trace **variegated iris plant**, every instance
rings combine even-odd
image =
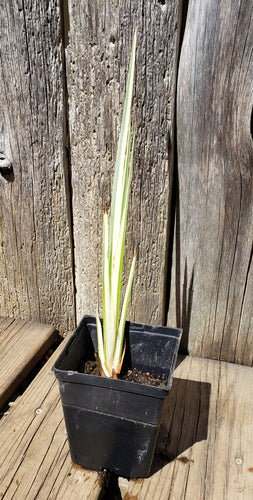
[[[131,147],[131,108],[133,88],[136,42],[136,34],[135,32],[131,53],[122,121],[117,153],[111,206],[110,225],[108,214],[104,208],[103,229],[103,329],[97,312],[96,316],[98,344],[98,363],[100,367],[100,371],[103,376],[116,378],[120,373],[125,351],[124,334],[127,310],[130,296],[136,259],[136,255],[134,254],[121,311],[121,287],[127,213],[133,159],[134,137]]]

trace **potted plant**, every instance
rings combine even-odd
[[[145,477],[149,475],[156,443],[163,403],[170,389],[182,331],[165,327],[148,325],[126,321],[126,316],[133,278],[136,258],[134,254],[125,294],[120,315],[121,282],[128,201],[133,159],[133,143],[131,147],[131,106],[133,87],[136,44],[135,32],[131,54],[122,122],[116,161],[109,228],[109,216],[104,208],[103,233],[103,321],[97,316],[84,316],[52,368],[58,380],[71,454],[73,462],[85,468],[96,470],[108,469],[126,477]],[[147,378],[163,380],[163,386],[150,385],[138,381],[139,374],[144,372]],[[84,367],[93,363],[97,361],[99,372],[95,375],[87,372]],[[137,377],[137,382],[128,378]]]

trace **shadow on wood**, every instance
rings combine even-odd
[[[157,442],[156,452],[152,466],[151,475],[156,472],[172,460],[176,459],[186,464],[190,459],[182,454],[195,443],[207,439],[208,421],[211,384],[203,382],[174,378],[171,391],[165,402],[162,421]]]
[[[192,306],[193,285],[194,281],[194,266],[191,274],[191,278],[188,284],[187,271],[187,259],[185,259],[184,278],[183,284],[182,299],[182,306],[181,323],[183,330],[181,345],[181,350],[184,354],[188,354],[188,345],[190,325]]]
[[[189,268],[186,256],[184,263],[184,272],[182,272],[181,261],[181,244],[180,221],[180,213],[178,177],[177,169],[175,169],[174,176],[174,198],[172,212],[172,227],[170,241],[171,253],[173,249],[175,245],[175,273],[172,279],[172,268],[171,270],[173,256],[170,252],[169,258],[168,283],[174,278],[174,299],[175,313],[175,324],[179,327],[183,327],[183,333],[180,345],[180,352],[184,354],[189,354],[188,345],[191,320],[193,293],[195,266],[193,266],[189,274]],[[171,304],[170,297],[171,291],[170,289],[168,303],[166,307],[166,312],[170,315],[169,307]],[[174,324],[173,320],[167,318],[167,324]]]

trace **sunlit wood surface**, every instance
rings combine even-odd
[[[23,320],[0,317],[0,408],[7,402],[17,388],[22,382],[32,369],[54,342],[56,339],[56,332],[53,326],[42,324],[35,322],[28,322]]]
[[[204,500],[250,500],[253,496],[253,368],[221,362],[191,357],[180,359],[176,369],[172,389],[166,401],[156,457],[154,461],[152,475],[147,479],[128,480],[120,478],[119,482],[122,498],[140,500],[154,499],[165,500],[171,499]]]
[[[28,500],[41,499],[56,499],[95,500],[99,497],[105,477],[95,472],[82,470],[71,463],[69,449],[57,383],[51,370],[54,361],[62,348],[61,345],[28,388],[8,415],[4,416],[0,422],[0,498],[9,499],[24,499]]]

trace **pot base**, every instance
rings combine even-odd
[[[146,424],[96,412],[66,405],[63,405],[63,408],[70,448],[71,458],[74,463],[84,468],[99,471],[106,469],[113,471],[117,474],[130,478],[145,477],[149,475],[159,428],[159,426]]]

